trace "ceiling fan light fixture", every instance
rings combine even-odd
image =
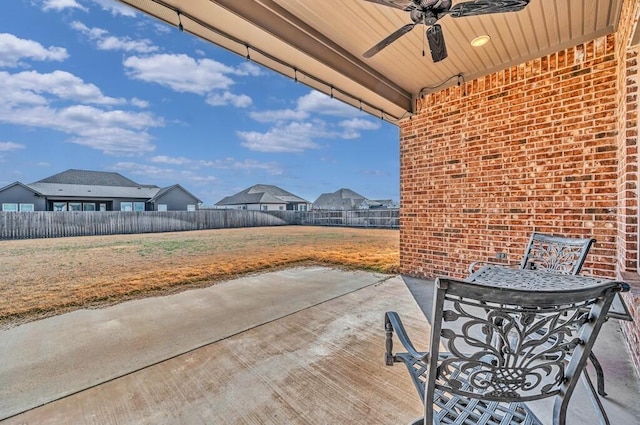
[[[471,46],[476,47],[480,47],[484,45],[490,41],[490,36],[486,35],[482,35],[475,38],[470,42]]]

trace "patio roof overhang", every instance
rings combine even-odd
[[[418,96],[456,84],[463,80],[470,80],[615,32],[619,19],[623,0],[568,0],[560,2],[548,0],[532,0],[524,10],[517,12],[455,18],[448,15],[438,21],[443,30],[448,52],[446,59],[436,63],[432,61],[425,39],[425,28],[419,25],[373,57],[365,59],[362,54],[389,34],[411,21],[408,12],[371,1],[356,0],[118,0],[174,26],[182,25],[184,31],[206,40],[385,120],[395,122],[413,113]],[[491,36],[491,43],[479,48],[471,47],[470,40],[485,34]],[[396,4],[410,3],[410,0],[394,0]]]

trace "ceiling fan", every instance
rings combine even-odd
[[[462,2],[452,6],[452,0],[364,0],[374,3],[398,9],[409,12],[412,23],[405,25],[389,35],[363,54],[363,58],[370,58],[411,30],[418,24],[423,24],[429,27],[426,33],[433,61],[438,62],[448,57],[444,37],[441,26],[435,23],[447,14],[455,18],[498,13],[515,12],[523,10],[531,0],[479,0]]]

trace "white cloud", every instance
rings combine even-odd
[[[172,157],[164,155],[150,157],[150,162],[154,163],[189,167],[190,169],[211,168],[226,170],[244,171],[249,172],[255,170],[260,170],[272,175],[280,175],[284,173],[283,168],[276,162],[262,162],[250,159],[246,159],[241,161],[233,158],[229,158],[213,160],[195,160],[184,157]]]
[[[242,94],[238,95],[225,91],[223,94],[213,93],[207,96],[206,103],[213,106],[219,106],[232,105],[238,108],[243,108],[251,106],[253,102],[249,96]]]
[[[0,71],[0,86],[4,87],[0,92],[0,123],[56,130],[69,135],[69,142],[87,146],[111,154],[135,155],[155,150],[148,129],[165,125],[163,120],[149,113],[132,112],[123,110],[106,110],[82,104],[75,104],[59,107],[51,106],[57,103],[82,102],[111,106],[122,103],[123,100],[104,96],[96,86],[86,83],[71,74],[61,71],[45,74],[30,71],[13,74]]]
[[[359,138],[361,134],[359,130],[376,130],[380,128],[380,123],[364,119],[356,118],[349,120],[344,120],[338,124],[345,129],[342,135],[343,138],[348,139],[354,139]]]
[[[125,5],[113,0],[93,0],[93,2],[101,6],[103,10],[109,11],[112,15],[117,16],[119,15],[129,17],[135,17],[136,13],[132,7]]]
[[[274,127],[265,133],[240,131],[236,133],[243,141],[241,145],[253,151],[264,152],[302,152],[308,149],[316,149],[320,147],[313,139],[315,137],[322,137],[324,133],[317,123],[298,123],[294,122],[284,126]]]
[[[124,64],[127,74],[131,78],[164,86],[178,92],[186,92],[205,95],[215,90],[226,90],[233,84],[233,80],[226,75],[235,73],[233,68],[211,59],[203,59],[197,60],[185,54],[157,54],[145,57],[135,56],[126,58]]]
[[[364,113],[355,108],[327,95],[317,91],[311,91],[310,93],[299,98],[297,102],[297,108],[298,110],[307,112],[340,117],[351,117],[364,116]]]
[[[76,8],[86,12],[88,10],[79,4],[77,0],[45,0],[42,2],[43,10],[47,11],[50,10],[60,11],[64,9],[71,9]]]
[[[265,133],[255,132],[237,132],[238,136],[242,139],[241,145],[251,150],[265,152],[301,152],[307,149],[315,149],[320,147],[313,139],[322,138],[331,138],[354,139],[359,138],[361,130],[372,130],[380,128],[380,124],[363,118],[354,118],[333,124],[317,119],[310,123],[305,121],[315,114],[328,115],[342,117],[365,116],[361,111],[355,110],[351,107],[316,91],[312,91],[308,94],[297,99],[297,109],[289,109],[258,111],[253,111],[248,115],[256,121],[263,123],[274,123],[273,127]],[[343,127],[341,131],[332,131],[331,126]]]
[[[261,162],[256,160],[248,159],[242,160],[242,161],[231,158],[225,158],[225,159],[207,162],[207,166],[219,169],[241,171],[250,172],[256,170],[263,171],[271,175],[282,175],[284,171],[281,165],[276,162]]]
[[[171,157],[164,155],[156,156],[149,158],[151,162],[164,164],[179,165],[189,165],[193,163],[193,161],[187,158],[183,157]]]
[[[243,62],[245,63],[240,64],[236,71],[236,75],[259,76],[263,75],[262,70],[261,68],[253,63],[247,62]]]
[[[214,176],[208,176],[201,173],[195,173],[189,170],[178,170],[168,167],[159,167],[152,165],[134,162],[119,162],[110,168],[116,171],[122,171],[132,175],[143,176],[149,180],[171,182],[172,185],[178,182],[183,186],[185,182],[199,185],[208,184],[216,182],[218,178]]]
[[[380,128],[380,123],[378,122],[362,119],[357,118],[355,119],[341,121],[339,125],[345,128],[357,130],[376,130]]]
[[[130,102],[132,105],[142,109],[150,107],[149,106],[149,102],[144,100],[140,99],[134,97],[134,98],[131,99]]]
[[[25,145],[12,142],[0,142],[0,152],[5,152],[14,151],[19,149],[23,149],[26,147]]]
[[[249,114],[251,118],[259,122],[265,123],[286,121],[299,120],[303,120],[309,117],[309,115],[307,112],[303,111],[288,109],[281,110],[270,110],[259,112],[254,111]]]
[[[167,34],[175,30],[174,29],[174,28],[167,25],[163,23],[159,23],[155,22],[153,24],[153,29],[154,29],[156,33],[163,34]]]
[[[181,93],[186,92],[204,96],[207,104],[214,106],[222,106],[229,105],[239,108],[245,108],[253,105],[253,100],[246,94],[234,94],[229,90],[235,81],[230,76],[252,76],[259,75],[260,70],[253,64],[242,64],[236,68],[224,64],[207,58],[196,59],[184,54],[155,54],[148,56],[134,56],[126,58],[124,62],[125,71],[130,78],[152,83],[155,83]]]
[[[134,9],[130,7],[113,0],[92,0],[92,2],[100,6],[104,10],[109,12],[115,16],[119,15],[129,17],[135,17],[136,15]],[[83,6],[76,0],[42,0],[42,9],[45,11],[53,10],[59,12],[65,9],[79,9],[87,13],[89,9]]]
[[[10,92],[10,96],[6,93],[2,95],[4,101],[12,104],[21,103],[42,104],[46,103],[43,96],[50,95],[62,100],[105,105],[115,105],[127,103],[125,99],[105,96],[96,85],[87,83],[70,73],[63,71],[56,71],[46,74],[42,74],[35,71],[25,71],[14,74],[10,74],[6,72],[0,72],[0,84],[5,92]]]
[[[168,178],[176,172],[170,168],[164,168],[133,162],[117,162],[114,166],[109,168],[118,171],[125,171],[129,174],[143,176],[156,179],[159,178]]]
[[[82,33],[92,40],[99,39],[108,35],[108,31],[103,29],[94,27],[95,28],[90,28],[81,22],[77,21],[73,21],[70,25],[71,28]]]
[[[133,40],[128,37],[119,38],[111,35],[106,30],[99,28],[90,28],[78,21],[74,21],[71,25],[72,28],[82,33],[90,39],[95,41],[98,49],[103,50],[109,50],[142,53],[151,53],[159,50],[159,47],[154,45],[151,41],[147,39]]]
[[[364,116],[364,113],[354,108],[328,96],[318,91],[312,91],[296,100],[296,109],[269,110],[258,112],[253,112],[249,115],[256,121],[265,123],[270,122],[274,122],[304,120],[313,114],[334,116],[343,118],[348,117],[359,117]]]
[[[69,57],[66,49],[59,47],[50,47],[46,48],[36,41],[31,40],[21,39],[11,34],[5,33],[0,33],[0,67],[12,67],[23,66],[26,64],[21,60],[28,59],[38,61],[63,61]]]
[[[180,174],[181,178],[185,179],[200,185],[205,184],[209,184],[215,182],[219,180],[216,176],[205,176],[191,172],[184,171]]]

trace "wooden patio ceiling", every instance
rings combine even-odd
[[[368,60],[361,55],[392,32],[412,22],[409,13],[400,8],[412,4],[410,0],[124,0],[118,0],[174,26],[182,25],[184,31],[206,40],[381,118],[394,122],[413,113],[416,96],[458,83],[462,79],[469,80],[614,32],[618,23],[623,0],[532,0],[522,11],[455,18],[447,14],[439,20],[447,46],[448,57],[436,63],[432,61],[423,25],[419,25]],[[472,47],[470,41],[480,35],[488,35],[491,41],[482,47]],[[395,3],[399,8],[380,3]],[[421,0],[430,4],[438,0]],[[453,0],[453,6],[459,4],[460,0]]]

